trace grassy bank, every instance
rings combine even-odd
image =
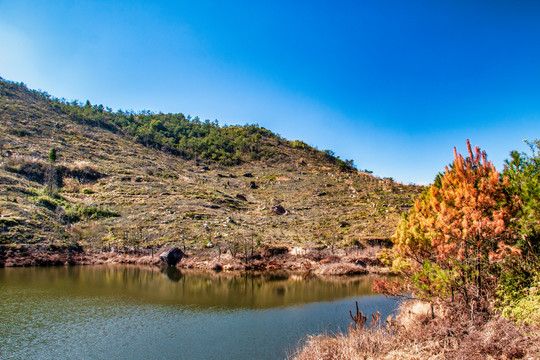
[[[432,311],[430,304],[410,301],[404,303],[399,310],[397,319],[387,322],[383,319],[377,327],[352,329],[347,333],[333,336],[321,335],[309,338],[307,342],[291,359],[302,360],[326,360],[381,359],[389,360],[408,359],[465,359],[472,360],[495,359],[540,359],[540,327],[516,323],[502,317],[495,311],[471,315],[470,309],[456,304],[443,304],[435,305]]]
[[[354,247],[334,251],[320,250],[304,250],[297,247],[290,249],[286,247],[249,251],[235,253],[226,248],[210,248],[186,249],[187,258],[183,258],[177,266],[180,268],[233,271],[247,271],[252,270],[263,271],[288,270],[324,276],[329,275],[345,275],[366,274],[370,273],[383,274],[388,272],[376,257],[376,253],[380,250],[380,246],[374,246],[367,248]],[[40,266],[87,265],[96,265],[108,263],[163,265],[158,256],[167,248],[155,247],[142,249],[126,248],[87,249],[74,245],[17,245],[15,246],[0,246],[0,267]]]

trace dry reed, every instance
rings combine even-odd
[[[465,359],[469,360],[492,359],[540,359],[540,336],[538,327],[534,327],[518,325],[493,313],[476,314],[472,318],[470,312],[458,303],[432,306],[423,306],[413,301],[402,304],[397,321],[394,326],[351,329],[348,334],[339,334],[332,336],[322,335],[309,337],[303,348],[299,349],[293,358],[300,360],[387,359],[443,359],[452,360]],[[359,316],[350,317],[362,318],[361,312]]]

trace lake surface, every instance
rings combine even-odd
[[[0,359],[282,359],[287,357],[308,334],[327,332],[346,331],[350,321],[349,310],[355,309],[355,299],[364,313],[381,312],[383,319],[397,307],[396,301],[371,292],[372,278],[368,276],[326,279],[310,278],[287,274],[242,275],[238,274],[187,272],[171,269],[129,266],[82,266],[76,267],[28,268],[0,268]]]

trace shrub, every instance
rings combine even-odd
[[[107,218],[110,217],[117,217],[119,214],[108,209],[98,206],[81,205],[77,205],[76,208],[77,214],[80,218],[87,219]]]
[[[404,274],[419,296],[430,300],[435,297],[442,298],[457,291],[468,304],[473,299],[477,305],[493,294],[497,280],[504,268],[521,254],[514,235],[513,220],[517,212],[517,197],[508,192],[509,179],[501,176],[487,159],[487,155],[477,147],[473,150],[467,140],[468,156],[465,158],[454,149],[455,160],[416,201],[413,208],[401,219],[396,233],[393,238],[394,248],[382,254],[381,258],[391,264],[395,270]]]
[[[532,154],[520,153],[513,151],[510,159],[506,161],[503,174],[509,179],[509,192],[519,198],[519,207],[514,228],[517,237],[516,246],[521,254],[519,261],[509,262],[501,275],[498,292],[501,299],[500,305],[504,314],[526,322],[535,322],[540,323],[539,313],[540,309],[540,296],[537,290],[540,286],[540,195],[540,140],[526,141],[530,148]]]
[[[53,199],[48,196],[39,196],[36,202],[38,206],[39,205],[42,206],[52,211],[55,211],[58,206],[57,202]]]

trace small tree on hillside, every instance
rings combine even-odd
[[[54,148],[53,147],[50,151],[48,156],[50,164],[53,165],[56,163],[57,159],[57,150]]]
[[[47,168],[45,176],[46,180],[46,192],[50,195],[48,196],[53,196],[56,189],[57,176],[56,171],[55,165],[57,160],[57,150],[53,147],[48,154],[49,164],[48,168]]]

